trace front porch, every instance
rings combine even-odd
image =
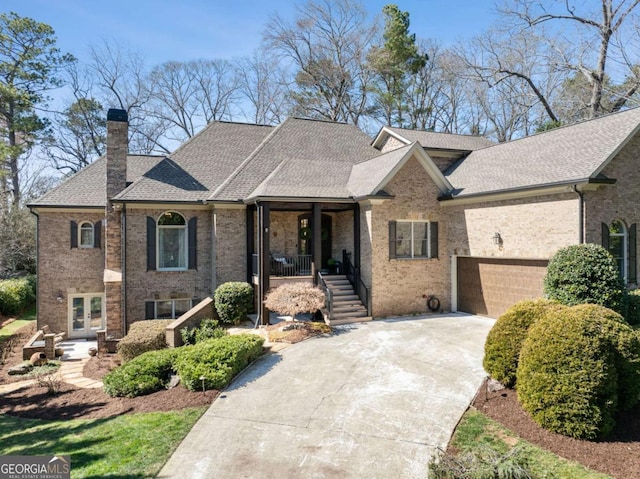
[[[307,282],[322,287],[327,297],[327,305],[324,314],[330,321],[334,308],[335,296],[344,295],[350,303],[348,308],[338,311],[346,319],[350,312],[357,313],[353,318],[370,316],[370,293],[359,277],[360,249],[360,218],[359,205],[353,202],[335,203],[265,201],[260,201],[247,207],[247,281],[254,285],[256,290],[256,308],[261,324],[269,324],[270,314],[262,301],[269,290],[287,282]],[[339,292],[332,292],[333,281],[326,280],[338,277]],[[346,295],[346,282],[351,285],[351,292]],[[348,269],[350,275],[344,276]]]

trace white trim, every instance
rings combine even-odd
[[[212,206],[208,204],[202,204],[185,202],[175,203],[155,203],[133,202],[124,201],[123,204],[126,204],[127,209],[130,210],[142,209],[153,210],[175,211],[175,208],[179,208],[182,210],[192,210],[199,211],[211,209]]]
[[[105,211],[104,207],[100,208],[96,207],[97,208],[90,207],[86,208],[76,207],[71,207],[67,208],[63,207],[46,207],[42,206],[38,207],[30,207],[31,210],[39,214],[46,213],[68,213],[87,214],[91,214],[96,213],[104,215]]]
[[[573,189],[573,185],[563,185],[544,188],[537,188],[525,190],[492,193],[467,197],[463,196],[450,199],[440,200],[440,206],[449,206],[490,202],[544,196],[567,193],[574,193]],[[576,183],[577,187],[582,191],[587,191],[585,187],[589,183]],[[576,200],[580,199],[576,195]]]
[[[387,126],[383,126],[380,130],[376,136],[376,137],[372,143],[372,146],[377,149],[379,145],[383,140],[389,136],[393,137],[406,145],[410,145],[411,141],[403,137],[399,134],[391,130]]]
[[[431,253],[431,221],[427,220],[411,220],[403,219],[401,220],[396,220],[396,237],[394,240],[396,243],[396,257],[393,259],[402,260],[412,260],[429,259],[433,259]],[[410,223],[411,227],[410,248],[411,256],[399,256],[397,253],[397,223]],[[426,229],[427,237],[425,238],[427,242],[427,256],[414,256],[414,224],[418,223],[426,225]]]
[[[78,293],[68,294],[67,304],[68,302],[67,313],[67,323],[69,338],[79,338],[94,337],[97,330],[104,329],[106,322],[106,296],[104,292],[95,292],[93,293]],[[90,326],[90,308],[91,304],[90,299],[94,297],[100,297],[102,310],[101,313],[102,324],[98,329],[92,330]],[[85,326],[83,330],[74,330],[73,325],[73,298],[83,298],[84,318]],[[87,302],[89,307],[87,309]]]
[[[609,238],[615,237],[622,238],[622,277],[626,285],[628,281],[628,272],[629,268],[628,261],[628,229],[625,222],[620,219],[614,219],[609,225],[609,226],[614,223],[619,223],[622,227],[622,233],[611,233],[609,230]],[[611,241],[609,241],[609,252],[611,255]],[[617,257],[616,262],[617,264]]]
[[[187,271],[189,266],[189,249],[188,226],[188,221],[184,215],[174,210],[168,210],[161,213],[156,220],[156,270],[161,272],[182,271]],[[184,231],[184,267],[160,267],[161,256],[160,255],[160,234],[161,230],[168,230],[175,229]],[[184,221],[184,225],[160,225],[159,220],[167,213],[175,213],[181,216]]]
[[[94,236],[95,232],[93,223],[85,220],[78,223],[77,233],[78,237],[77,240],[78,248],[90,249],[95,247],[95,238]],[[90,244],[86,245],[82,243],[82,229],[83,225],[88,225],[91,232],[91,239]]]

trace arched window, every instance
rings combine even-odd
[[[81,222],[78,231],[79,239],[78,243],[80,248],[94,248],[95,243],[94,240],[94,225],[90,222]]]
[[[608,250],[617,262],[619,271],[622,278],[627,282],[627,273],[628,269],[627,264],[628,259],[627,254],[628,249],[627,245],[628,239],[626,226],[621,220],[614,220],[609,226],[609,241]]]
[[[157,252],[158,270],[183,270],[187,269],[188,254],[187,241],[187,224],[185,218],[177,212],[168,211],[163,213],[157,220]]]

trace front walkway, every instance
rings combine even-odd
[[[428,464],[437,447],[445,447],[455,427],[483,380],[482,358],[484,342],[494,320],[470,315],[451,314],[380,321],[338,327],[334,336],[306,341],[259,359],[224,391],[194,427],[157,477],[204,478],[233,477],[269,478],[297,477],[314,478],[425,478]]]

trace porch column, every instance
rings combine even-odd
[[[316,286],[318,281],[317,274],[322,266],[322,247],[321,238],[322,234],[321,229],[321,207],[320,203],[313,203],[312,218],[312,272],[314,284]]]
[[[354,216],[354,221],[353,228],[354,234],[353,263],[354,267],[358,276],[359,276],[360,264],[360,244],[361,240],[360,221],[360,207],[359,203],[355,203],[353,214]]]
[[[246,209],[246,232],[247,268],[246,281],[251,284],[253,284],[253,265],[254,267],[253,256],[255,253],[255,221],[254,217],[256,209],[255,205],[248,205]]]
[[[259,246],[258,244],[259,266],[258,278],[259,284],[259,312],[262,325],[269,325],[270,312],[264,304],[264,299],[269,289],[270,269],[270,212],[270,208],[268,203],[259,203],[258,208]]]

